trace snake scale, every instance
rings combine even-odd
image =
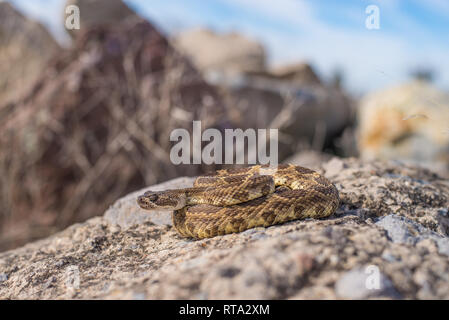
[[[257,227],[266,227],[298,219],[327,217],[335,212],[339,204],[339,196],[336,187],[327,179],[318,173],[303,167],[292,165],[280,165],[276,167],[270,167],[266,165],[257,165],[239,169],[225,169],[201,176],[196,179],[192,188],[179,189],[162,191],[148,191],[138,197],[137,202],[141,208],[149,210],[173,210],[173,225],[182,236],[200,239],[238,232]]]

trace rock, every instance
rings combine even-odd
[[[44,70],[46,63],[60,48],[58,44],[44,27],[38,23],[25,17],[20,13],[8,2],[0,2],[0,119],[3,115],[3,107],[15,101],[28,92],[36,80]]]
[[[0,254],[0,274],[7,274],[9,279],[0,284],[0,299],[164,299],[359,299],[374,298],[397,299],[449,299],[449,260],[446,254],[440,252],[433,239],[447,239],[447,235],[440,234],[435,213],[447,206],[447,182],[428,170],[418,167],[391,162],[364,162],[354,159],[344,159],[340,173],[333,173],[332,180],[338,188],[342,199],[341,206],[334,216],[320,220],[309,219],[197,241],[180,237],[170,225],[151,223],[150,213],[135,220],[138,224],[133,225],[131,219],[124,223],[118,217],[121,209],[131,212],[136,200],[135,193],[121,199],[102,217],[91,218],[50,237]],[[406,223],[411,229],[411,237],[423,237],[414,245],[394,240],[389,235],[392,225]],[[189,181],[177,179],[148,189],[187,185]],[[379,282],[368,277],[378,271]],[[386,185],[392,186],[382,194],[377,191]],[[395,203],[403,203],[405,210],[398,210]],[[78,269],[79,289],[75,287]],[[433,222],[425,227],[422,221]],[[357,215],[358,210],[367,214]],[[418,192],[418,186],[426,191]],[[319,172],[327,173],[322,167]]]
[[[335,157],[329,161],[323,164],[323,169],[325,170],[327,178],[332,178],[339,175],[342,171],[342,170],[346,168],[345,163],[342,159]]]
[[[300,151],[312,149],[318,152],[327,150],[343,149],[341,139],[343,134],[353,123],[355,114],[353,100],[341,90],[327,86],[320,80],[310,64],[303,62],[272,68],[266,66],[264,49],[262,45],[237,33],[219,34],[207,29],[195,29],[180,34],[174,40],[176,47],[192,59],[194,63],[203,73],[209,84],[219,87],[223,93],[234,128],[249,129],[261,129],[274,128],[279,129],[279,138],[278,157],[281,162]],[[348,156],[354,155],[351,141],[351,150],[345,145],[344,150],[339,153]]]
[[[5,273],[0,273],[0,283],[4,282],[8,280],[8,275]]]
[[[357,115],[359,124],[358,135],[360,155],[366,159],[396,159],[413,161],[437,170],[442,174],[447,175],[449,171],[449,94],[438,90],[426,82],[416,81],[368,95],[362,99]]]
[[[33,239],[38,239],[74,223],[101,213],[118,198],[145,185],[150,185],[179,176],[193,176],[214,169],[215,165],[174,165],[170,159],[170,151],[174,144],[169,138],[174,129],[184,129],[192,134],[192,120],[201,119],[202,130],[212,127],[222,132],[231,126],[217,90],[206,83],[197,70],[171,46],[165,37],[147,21],[137,18],[106,26],[85,27],[73,47],[63,51],[47,65],[27,97],[18,101],[8,115],[0,118],[0,175],[4,178],[0,186],[0,250],[14,247]]]
[[[444,237],[424,227],[420,224],[414,222],[407,218],[391,214],[381,218],[375,224],[385,229],[393,242],[405,244],[414,245],[426,239],[431,239],[436,243],[440,253],[449,256],[449,237]]]
[[[353,158],[344,160],[334,159],[323,165],[323,174],[335,183],[339,191],[342,204],[345,209],[365,209],[364,216],[374,218],[394,214],[405,217],[443,236],[448,236],[448,218],[444,213],[449,204],[449,182],[426,168],[396,161],[377,161],[365,162]]]
[[[152,211],[151,214],[147,211],[142,209],[136,205],[136,200],[138,196],[149,190],[154,191],[159,191],[171,189],[177,189],[191,187],[193,186],[194,178],[183,177],[175,179],[134,192],[118,200],[105,212],[104,217],[109,223],[118,225],[123,228],[127,228],[131,226],[140,224],[146,221],[149,221],[157,225],[172,225],[171,212],[165,211]]]
[[[279,159],[282,161],[300,151],[311,149],[319,152],[338,149],[337,145],[346,129],[352,125],[354,116],[353,103],[349,96],[342,91],[317,84],[303,86],[274,78],[268,79],[266,77],[242,76],[237,78],[238,81],[215,81],[214,84],[223,87],[227,103],[230,107],[230,116],[236,127],[244,129],[251,128],[258,129],[275,128],[279,130]]]
[[[127,19],[132,19],[137,17],[138,15],[121,0],[67,0],[64,8],[63,18],[64,16],[64,22],[68,16],[64,9],[66,8],[71,5],[75,5],[79,8],[80,14],[80,30],[73,30],[65,29],[71,37],[81,34],[81,28],[90,28],[105,25],[118,24]]]
[[[220,34],[208,29],[193,29],[181,33],[175,37],[174,42],[176,47],[183,53],[190,57],[197,68],[205,73],[236,74],[252,71],[263,71],[265,68],[265,50],[261,44],[240,34],[235,32]]]
[[[374,275],[372,271],[369,270],[370,266],[366,266],[365,268],[356,268],[349,271],[339,278],[335,285],[335,290],[337,295],[342,298],[349,299],[361,299],[385,297],[392,298],[399,298],[400,296],[388,278],[384,274],[380,273],[378,275]],[[378,279],[374,280],[379,283],[370,284],[370,276],[378,276]],[[377,272],[375,265],[374,267],[374,272]]]
[[[321,85],[321,81],[315,72],[310,64],[303,62],[298,62],[298,63],[283,65],[277,67],[271,68],[263,72],[249,72],[250,75],[254,77],[259,77],[277,81],[292,85],[303,87]]]

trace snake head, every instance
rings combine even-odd
[[[186,197],[184,193],[178,192],[175,190],[169,190],[165,191],[148,191],[143,194],[137,198],[137,202],[140,207],[147,210],[177,210],[183,208],[186,204]]]

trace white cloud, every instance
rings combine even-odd
[[[416,21],[402,13],[397,1],[377,1],[381,9],[381,19],[389,19],[389,23],[395,25],[398,32],[382,29],[382,22],[380,30],[366,30],[363,23],[359,28],[338,27],[317,18],[317,8],[310,1],[279,0],[275,2],[267,0],[260,1],[252,0],[225,0],[245,10],[252,10],[287,23],[296,31],[297,35],[283,32],[269,27],[263,28],[245,25],[245,31],[263,40],[268,46],[272,55],[272,61],[277,64],[296,61],[300,59],[308,60],[315,64],[324,75],[328,75],[336,67],[342,67],[346,73],[349,87],[353,91],[363,91],[376,89],[403,81],[408,77],[409,68],[426,64],[437,69],[440,73],[440,84],[449,87],[449,61],[441,58],[449,51],[440,42],[434,43],[426,41],[427,34]],[[356,8],[344,8],[345,16],[350,16],[354,21],[358,21],[357,14],[361,15],[361,23],[365,20],[365,12]]]
[[[449,60],[445,57],[449,51],[449,41],[437,41],[431,32],[402,11],[400,0],[377,0],[357,2],[350,5],[334,5],[329,2],[319,3],[314,1],[294,0],[216,0],[216,2],[155,0],[150,2],[141,0],[126,0],[128,4],[138,9],[141,14],[156,22],[166,30],[175,31],[183,28],[201,25],[224,30],[236,29],[263,42],[267,46],[271,63],[276,64],[306,60],[311,61],[322,75],[327,76],[337,67],[342,68],[346,73],[348,88],[354,92],[372,90],[403,81],[407,76],[408,69],[425,63],[436,68],[440,75],[439,84],[449,88]],[[28,14],[44,22],[59,37],[65,33],[61,24],[64,0],[40,0],[36,1],[14,0]],[[372,2],[381,8],[381,30],[367,30],[364,25],[366,15],[363,8]],[[441,14],[449,14],[449,2],[445,0],[415,0],[415,2]],[[225,6],[237,12],[238,16],[229,15],[218,17],[214,10],[216,5]],[[323,12],[327,14],[330,12],[347,23],[340,24],[323,19]]]
[[[345,14],[353,17],[355,21],[360,20],[361,24],[358,28],[344,28],[329,24],[325,21],[318,19],[315,8],[311,6],[311,2],[287,0],[279,0],[275,2],[265,0],[261,1],[251,0],[226,0],[226,2],[238,6],[239,10],[251,10],[261,15],[287,23],[293,32],[285,32],[276,28],[272,28],[270,24],[257,26],[243,22],[239,25],[245,32],[261,40],[268,46],[272,63],[277,64],[306,60],[311,62],[317,67],[319,72],[327,77],[336,68],[342,68],[346,73],[349,88],[356,92],[376,89],[403,81],[407,76],[407,69],[417,63],[413,55],[414,49],[402,37],[388,33],[383,30],[368,30],[364,28],[365,11],[354,9],[346,9]],[[410,21],[396,15],[395,19],[402,18],[398,23],[412,31],[418,28]],[[387,10],[392,14],[396,7],[390,3]],[[362,16],[357,20],[357,14]],[[447,71],[449,66],[444,66]]]

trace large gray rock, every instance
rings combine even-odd
[[[343,132],[353,124],[354,105],[350,97],[340,90],[334,88],[330,88],[318,83],[301,84],[299,80],[280,79],[275,77],[245,76],[225,82],[217,81],[215,83],[224,87],[225,96],[227,103],[230,107],[230,115],[236,127],[244,129],[250,128],[257,129],[275,128],[279,130],[279,159],[283,160],[300,151],[309,149],[320,151],[330,148],[335,148],[337,140],[341,140]]]
[[[358,298],[417,299],[449,299],[449,260],[434,240],[447,239],[442,220],[438,220],[438,213],[448,206],[448,182],[427,170],[394,162],[374,162],[366,163],[353,159],[334,159],[317,169],[335,183],[340,192],[342,203],[334,216],[321,220],[308,219],[265,228],[250,229],[245,232],[196,241],[180,237],[168,223],[151,218],[152,214],[139,212],[135,198],[138,192],[120,200],[110,208],[104,217],[97,217],[71,227],[49,238],[0,254],[0,299],[62,299],[66,298],[87,299],[91,298],[106,299],[350,299]],[[391,225],[398,222],[412,225],[412,236],[429,235],[417,242],[399,241],[391,233]],[[379,271],[379,289],[368,287],[366,269],[370,265]],[[191,181],[179,179],[149,189],[187,186]],[[122,218],[135,213],[141,216],[134,222]],[[407,218],[392,219],[391,213]]]
[[[414,245],[424,240],[429,239],[433,241],[437,245],[439,253],[449,256],[449,238],[440,235],[424,227],[420,224],[414,222],[406,218],[392,214],[381,218],[375,224],[385,229],[393,242]]]

